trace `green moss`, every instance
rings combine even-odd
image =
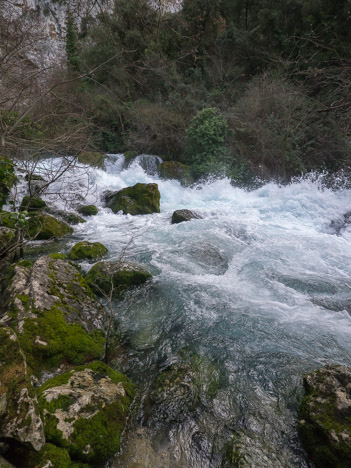
[[[189,185],[195,182],[191,174],[191,167],[187,165],[174,161],[167,161],[160,164],[158,168],[159,173],[162,178],[169,179],[175,179],[180,181],[184,185]]]
[[[90,361],[101,357],[104,351],[105,340],[101,332],[97,331],[89,334],[84,330],[82,326],[76,323],[66,323],[64,316],[65,307],[60,308],[60,305],[55,305],[50,311],[44,311],[33,310],[37,315],[36,319],[26,319],[24,323],[24,332],[19,337],[21,345],[27,356],[28,363],[37,375],[44,369],[50,369],[55,368],[65,362],[75,365]],[[48,344],[44,345],[39,343],[36,337],[40,337],[40,341]]]
[[[158,213],[160,212],[160,194],[157,184],[147,184],[139,183],[135,185],[121,190],[115,194],[108,200],[107,205],[115,213],[121,211],[126,214],[136,215]]]
[[[129,409],[134,393],[134,387],[130,380],[124,375],[115,371],[99,360],[88,365],[77,367],[64,374],[49,380],[38,390],[39,403],[44,418],[44,422],[46,439],[54,444],[67,449],[71,457],[76,460],[96,464],[100,466],[119,450],[121,434],[124,428]],[[94,416],[88,418],[82,417],[76,420],[73,425],[73,431],[68,440],[62,437],[62,432],[57,428],[58,420],[54,415],[55,411],[59,409],[66,411],[74,404],[73,400],[66,396],[61,396],[48,402],[45,397],[44,392],[50,388],[57,387],[67,384],[74,373],[90,369],[94,372],[93,377],[96,383],[99,379],[108,377],[116,384],[122,383],[126,393],[117,398],[115,402],[103,405],[96,402],[82,408],[82,414],[91,411]],[[87,446],[91,448],[87,452]]]
[[[66,213],[66,214],[62,216],[62,217],[68,224],[75,225],[87,222],[83,218],[73,213]]]
[[[33,264],[31,261],[27,260],[22,260],[16,264],[19,266],[21,266],[27,268],[31,268]]]
[[[39,197],[35,197],[25,196],[22,201],[20,208],[20,211],[36,212],[41,210],[45,208],[46,206],[46,202],[40,198]]]
[[[86,205],[78,208],[77,211],[84,216],[94,216],[98,214],[98,210],[96,206],[94,205]]]
[[[34,238],[38,240],[47,240],[53,238],[61,238],[73,232],[72,228],[62,221],[60,221],[53,217],[48,215],[37,215],[30,218],[29,223],[29,235]]]
[[[0,156],[0,210],[6,201],[10,193],[12,187],[16,181],[16,178],[14,170],[14,164],[7,158],[3,156]]]
[[[78,161],[82,164],[91,165],[89,166],[97,167],[103,169],[106,156],[106,155],[96,152],[83,152],[78,155]]]
[[[49,254],[49,257],[53,259],[58,259],[65,260],[67,259],[67,255],[66,254],[58,253],[53,253]]]
[[[0,214],[0,225],[12,229],[16,229],[16,219],[13,215],[13,213],[6,211],[2,211]]]
[[[94,243],[89,242],[85,241],[84,242],[80,242],[75,245],[71,250],[69,254],[69,259],[74,261],[86,259],[95,261],[101,259],[108,251],[106,247],[102,244],[98,242]]]
[[[32,459],[31,465],[37,468],[44,468],[44,466],[49,466],[52,468],[72,468],[72,462],[68,452],[66,449],[58,447],[52,444],[47,443],[40,452],[34,455]]]
[[[111,287],[111,282],[115,290],[114,295],[117,295],[123,291],[131,287],[138,286],[144,283],[153,276],[146,270],[138,266],[136,267],[132,267],[127,263],[123,263],[120,265],[110,267],[104,262],[100,262],[92,267],[85,278],[91,289],[99,296],[104,295],[102,293],[109,294]]]
[[[135,151],[131,150],[132,151],[127,151],[124,153],[125,161],[125,165],[127,166],[137,157],[139,153]]]

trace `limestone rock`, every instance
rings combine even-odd
[[[307,375],[304,379],[305,395],[300,406],[299,417],[299,433],[302,442],[317,467],[330,468],[344,468],[351,465],[351,368],[339,365],[328,365]]]
[[[13,267],[13,275],[7,288],[7,311],[0,319],[0,323],[10,325],[16,329],[22,347],[27,356],[28,362],[37,375],[44,369],[50,369],[58,367],[61,363],[81,364],[93,359],[100,358],[104,349],[104,339],[101,333],[96,330],[103,328],[103,312],[94,295],[77,269],[67,261],[45,257],[40,257],[34,264],[32,268],[18,266]]]
[[[42,412],[47,441],[66,449],[75,460],[91,463],[99,463],[102,467],[104,462],[119,450],[121,435],[128,415],[128,411],[133,395],[133,384],[122,374],[118,373],[102,362],[94,362],[86,366],[79,367],[46,382],[39,390],[39,402]]]
[[[56,238],[56,239],[61,238],[73,232],[73,229],[65,223],[51,216],[44,214],[41,214],[34,216],[29,219],[29,235],[37,240],[46,240]]]
[[[95,261],[99,260],[105,256],[108,251],[106,247],[102,244],[98,242],[92,243],[86,241],[82,241],[74,245],[71,250],[69,254],[69,259],[74,261],[85,260]]]
[[[186,209],[180,209],[182,210],[177,210],[173,213],[172,218],[172,224],[177,224],[185,221],[189,221],[192,219],[202,219],[202,217],[196,213],[190,210]]]
[[[27,364],[25,356],[22,350],[16,334],[10,327],[0,326],[0,437],[16,440],[31,447],[35,450],[39,450],[43,447],[45,440],[42,420],[38,408],[38,403],[36,395],[31,383],[31,372]]]
[[[97,295],[102,296],[110,293],[112,286],[114,289],[114,295],[116,296],[126,289],[134,286],[138,286],[144,283],[153,276],[141,265],[137,263],[116,261],[111,261],[109,262],[100,262],[93,266],[85,278],[90,287]]]
[[[138,215],[145,214],[160,213],[160,194],[157,184],[147,184],[139,183],[133,186],[125,188],[117,192],[109,192],[105,194],[105,203],[107,207],[111,208],[114,213],[121,211],[125,214]]]

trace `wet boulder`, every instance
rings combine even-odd
[[[87,221],[80,216],[75,213],[67,211],[50,208],[46,207],[45,212],[55,217],[60,219],[65,222],[71,225],[75,225],[86,222]]]
[[[311,373],[304,377],[305,395],[302,400],[299,412],[299,435],[304,446],[318,468],[343,468],[351,465],[351,368],[339,365],[328,365]]]
[[[40,450],[43,446],[45,442],[43,424],[38,407],[38,403],[36,394],[31,382],[31,371],[27,364],[26,358],[21,347],[20,342],[15,332],[12,328],[0,325],[0,438],[7,439],[11,444],[11,441],[16,441],[35,450]]]
[[[161,178],[168,179],[173,179],[178,180],[183,186],[194,184],[194,180],[191,174],[191,170],[190,166],[184,164],[179,162],[173,161],[167,161],[161,163],[158,168],[158,171]]]
[[[351,224],[351,211],[349,211],[340,217],[340,218],[332,220],[329,227],[332,231],[338,235],[340,235],[341,232],[347,228],[347,226]]]
[[[173,213],[171,222],[172,224],[176,224],[194,219],[202,219],[202,217],[198,214],[190,210],[186,209],[180,209],[182,210],[177,210]]]
[[[47,257],[40,257],[31,268],[18,265],[14,265],[11,278],[7,280],[6,295],[4,299],[6,306],[5,311],[0,319],[0,323],[10,326],[16,331],[20,345],[27,357],[28,363],[36,375],[40,375],[45,370],[55,369],[62,364],[68,364],[79,365],[94,359],[98,359],[103,355],[105,340],[102,332],[104,312],[100,304],[96,301],[95,296],[78,270],[71,264],[64,260]]]
[[[123,291],[131,287],[141,285],[153,276],[143,266],[137,263],[121,261],[100,262],[93,266],[85,278],[91,289],[99,296],[107,295],[111,293],[111,288],[113,288],[113,293],[116,297]]]
[[[0,156],[0,210],[5,203],[10,193],[12,186],[16,183],[16,178],[14,170],[14,165],[11,160],[3,156]]]
[[[22,201],[20,207],[20,211],[26,211],[30,213],[33,212],[37,212],[43,210],[46,206],[46,202],[40,198],[39,197],[35,197],[25,196]]]
[[[46,439],[49,443],[66,450],[73,459],[78,461],[101,466],[119,450],[121,435],[125,425],[133,395],[133,385],[126,376],[113,370],[103,362],[94,362],[90,364],[75,368],[66,373],[49,380],[38,390],[39,402],[43,419]]]
[[[94,216],[98,214],[98,210],[96,206],[94,205],[82,205],[77,208],[77,212],[83,215],[88,217],[90,216]]]
[[[192,259],[198,265],[204,269],[208,274],[222,275],[227,271],[229,264],[228,259],[221,250],[214,246],[209,243],[195,243],[190,247],[188,252]]]
[[[38,240],[58,239],[72,233],[73,229],[69,225],[64,222],[57,219],[49,215],[43,214],[37,214],[39,215],[32,216],[29,220],[29,228],[28,230],[29,236]]]
[[[86,241],[82,241],[74,245],[71,250],[69,254],[69,259],[75,261],[83,260],[96,261],[102,259],[106,255],[108,251],[106,247],[102,244],[98,242],[92,243]]]
[[[145,214],[160,213],[160,194],[157,184],[147,184],[139,183],[133,186],[125,188],[117,192],[107,192],[104,198],[106,206],[112,209],[115,214],[121,211],[125,214],[138,215]]]
[[[104,168],[105,158],[106,160],[106,155],[101,153],[95,152],[83,152],[78,155],[78,161],[79,163],[102,169]]]

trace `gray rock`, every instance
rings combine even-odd
[[[302,442],[317,467],[344,467],[351,466],[351,368],[339,365],[328,365],[307,375],[304,379],[305,395],[300,406],[299,417],[299,433]]]
[[[180,209],[182,210],[177,210],[173,213],[172,218],[172,224],[176,224],[194,219],[202,219],[202,217],[198,214],[190,210],[186,209]]]

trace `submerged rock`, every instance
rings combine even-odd
[[[207,242],[203,244],[195,244],[189,248],[189,253],[192,258],[199,266],[203,267],[205,271],[209,274],[222,275],[227,271],[229,264],[227,257],[216,247]]]
[[[98,214],[98,210],[96,206],[94,205],[85,205],[77,208],[78,213],[82,214],[84,216],[94,216]]]
[[[160,212],[160,194],[157,184],[147,184],[139,183],[131,187],[128,187],[117,192],[107,192],[104,197],[106,206],[112,209],[115,214],[121,211],[126,214],[136,215],[158,213]]]
[[[328,365],[307,375],[304,379],[305,395],[301,403],[299,414],[299,434],[303,444],[318,468],[345,468],[351,465],[351,369],[345,366],[337,365]]]
[[[182,210],[177,210],[173,213],[172,218],[172,224],[177,224],[182,222],[189,221],[192,219],[202,219],[202,217],[196,213],[190,210],[186,209],[180,209]]]
[[[74,245],[69,254],[69,259],[74,261],[81,260],[85,260],[83,259],[94,261],[99,260],[105,256],[108,251],[106,247],[102,244],[98,242],[92,243],[86,241],[82,241]]]
[[[337,219],[331,221],[330,225],[330,229],[338,235],[351,224],[351,211],[348,212],[341,216],[341,218]]]
[[[40,375],[44,369],[54,369],[64,363],[78,365],[101,357],[104,351],[105,338],[98,330],[103,328],[103,311],[84,279],[76,268],[67,261],[45,257],[40,257],[34,264],[32,268],[14,266],[12,276],[8,281],[4,302],[7,306],[4,314],[0,319],[0,323],[10,326],[16,331],[21,346],[27,357],[28,363],[36,374]]]
[[[103,362],[94,362],[90,364],[73,369],[66,373],[48,381],[38,390],[39,402],[43,417],[46,440],[68,451],[72,458],[84,462],[102,465],[119,450],[121,434],[124,428],[133,396],[133,385],[126,376],[113,370]]]
[[[191,170],[190,166],[174,161],[167,161],[160,164],[158,168],[159,174],[161,178],[178,180],[182,185],[190,185],[195,182],[191,174]]]
[[[49,215],[43,214],[38,215],[34,216],[29,219],[29,236],[38,240],[58,239],[63,237],[66,235],[73,233],[73,229],[67,224]]]
[[[26,358],[23,352],[17,335],[13,329],[9,327],[0,325],[0,438],[4,438],[17,441],[31,447],[35,450],[39,450],[43,447],[45,440],[43,426],[38,407],[37,397],[31,383],[31,370],[27,365]]]
[[[134,286],[138,286],[144,283],[153,276],[140,264],[122,261],[111,262],[100,262],[93,266],[85,278],[90,287],[97,295],[102,296],[105,294],[109,294],[112,288],[114,288],[113,295],[117,295],[126,289]]]

